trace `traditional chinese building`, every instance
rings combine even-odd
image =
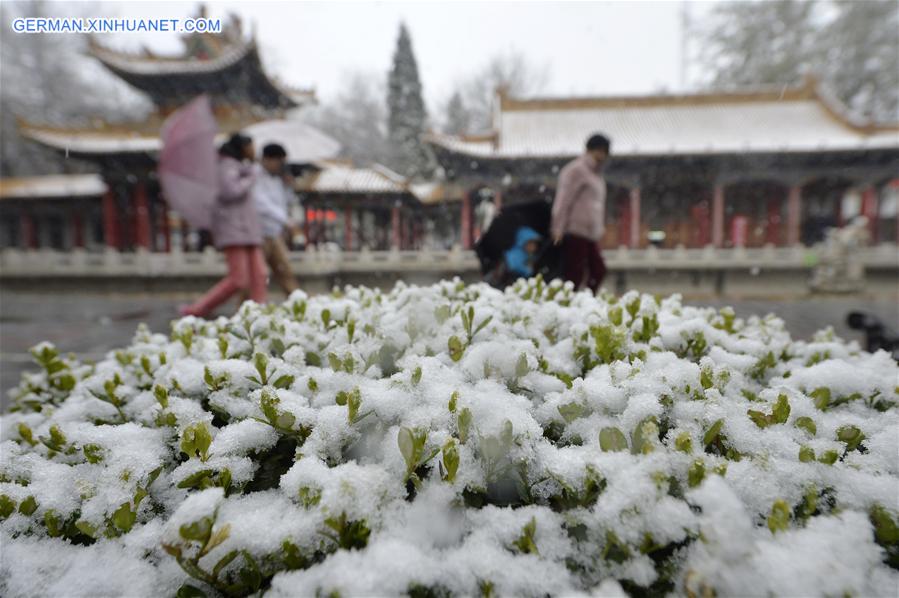
[[[97,122],[88,127],[70,128],[20,121],[20,131],[27,138],[95,166],[100,176],[91,178],[58,176],[4,181],[0,195],[0,224],[3,246],[69,248],[92,246],[98,241],[109,248],[166,251],[174,244],[196,237],[166,207],[156,176],[156,158],[161,147],[160,130],[167,115],[203,92],[209,96],[222,133],[245,129],[261,143],[276,141],[285,143],[295,164],[336,156],[340,146],[332,139],[300,122],[284,119],[288,111],[315,102],[314,91],[289,89],[267,75],[261,62],[255,37],[244,33],[240,20],[232,15],[220,34],[194,33],[182,36],[183,52],[176,56],[162,56],[146,50],[138,53],[126,53],[103,46],[91,39],[88,52],[112,73],[149,97],[155,106],[151,114],[139,121],[121,124]],[[66,189],[73,191],[66,199],[58,195]]]
[[[606,246],[645,247],[654,238],[663,246],[716,247],[811,244],[821,240],[825,227],[836,226],[857,215],[867,216],[874,242],[897,242],[897,174],[899,170],[899,125],[879,125],[855,119],[811,77],[800,86],[739,92],[623,97],[517,99],[500,92],[490,133],[476,136],[427,135],[450,184],[462,189],[459,223],[461,243],[468,248],[475,237],[474,196],[488,187],[498,203],[540,198],[551,200],[560,167],[583,151],[584,140],[593,132],[603,132],[612,139],[612,157],[607,166]]]

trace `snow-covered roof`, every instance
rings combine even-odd
[[[450,202],[462,200],[461,194],[458,189],[453,188],[441,182],[424,182],[410,184],[409,188],[412,193],[422,204],[429,205],[444,202]]]
[[[53,175],[19,178],[0,178],[0,199],[56,198],[100,196],[106,192],[108,188],[106,184],[98,174],[72,174],[70,175]]]
[[[356,167],[350,164],[333,161],[326,161],[318,164],[321,170],[297,181],[297,190],[301,192],[316,193],[355,193],[378,194],[407,193],[408,189],[406,181],[402,176],[380,165],[374,165],[370,167]]]
[[[228,42],[216,55],[205,58],[187,55],[175,56],[160,56],[146,53],[128,53],[105,47],[91,39],[89,53],[118,77],[148,94],[157,105],[169,105],[206,92],[225,103],[239,103],[246,101],[268,108],[290,108],[315,103],[315,91],[291,89],[267,75],[261,63],[255,38],[240,37]]]
[[[115,154],[157,154],[161,148],[162,143],[159,136],[145,131],[124,129],[120,126],[94,130],[86,129],[64,129],[21,123],[20,130],[24,136],[57,150],[82,155],[95,156]],[[240,129],[253,137],[259,150],[267,143],[276,142],[284,145],[288,153],[288,162],[297,164],[310,163],[335,157],[341,148],[337,141],[313,127],[296,120],[268,120],[245,126],[221,126],[229,131]],[[226,136],[223,132],[216,139],[217,144],[225,140]]]
[[[206,59],[175,57],[148,56],[123,52],[104,47],[92,40],[89,46],[90,54],[111,69],[132,74],[158,76],[217,72],[235,64],[249,55],[256,48],[255,39],[248,38],[226,46],[219,55]]]
[[[602,132],[611,137],[615,156],[689,155],[751,153],[808,152],[886,148],[899,150],[899,126],[878,127],[853,121],[810,81],[801,87],[740,93],[723,93],[670,96],[544,99],[515,99],[501,96],[493,136],[470,137],[430,134],[426,141],[451,151],[476,157],[511,158],[543,158],[570,157],[581,152],[586,138],[593,132]]]
[[[33,140],[58,150],[80,154],[157,153],[161,147],[161,139],[157,136],[150,136],[136,132],[67,130],[26,126],[20,127],[23,135]]]
[[[290,164],[307,164],[336,157],[341,147],[339,142],[315,128],[297,120],[270,120],[257,123],[245,128],[244,132],[252,137],[259,152],[266,143],[278,143],[285,147],[288,155],[287,159]]]

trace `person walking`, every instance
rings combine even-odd
[[[285,229],[288,222],[288,206],[297,198],[287,182],[293,179],[285,171],[287,154],[283,146],[274,143],[265,145],[262,151],[261,164],[253,190],[257,212],[261,222],[263,239],[263,252],[273,277],[285,293],[289,295],[299,287],[290,267],[288,249],[284,240]]]
[[[218,193],[211,217],[211,230],[216,248],[224,252],[228,268],[228,275],[194,303],[179,309],[181,315],[208,316],[217,307],[239,292],[247,293],[254,302],[263,303],[267,300],[267,275],[264,257],[261,249],[262,233],[252,194],[255,177],[252,161],[255,156],[252,138],[236,132],[219,150],[218,169]]]
[[[563,167],[559,175],[557,189],[552,208],[551,232],[554,243],[560,245],[563,275],[565,280],[573,282],[577,290],[586,278],[586,286],[596,293],[606,273],[606,269],[599,244],[604,232],[606,185],[602,172],[610,151],[610,140],[602,134],[594,134],[587,140],[585,153]]]

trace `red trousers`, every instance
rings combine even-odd
[[[606,272],[606,267],[599,246],[599,242],[575,235],[567,234],[563,237],[561,244],[561,255],[564,280],[573,282],[576,289],[579,289],[586,278],[586,286],[595,293],[601,284]]]
[[[241,292],[257,303],[265,303],[267,299],[267,272],[264,256],[261,248],[257,246],[234,246],[223,248],[228,267],[228,275],[188,308],[188,312],[196,316],[206,317],[217,307],[226,301],[237,292]]]

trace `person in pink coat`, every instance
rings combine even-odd
[[[560,171],[556,193],[552,208],[551,233],[554,243],[560,245],[564,279],[573,282],[577,289],[584,282],[595,293],[601,284],[606,272],[606,267],[600,248],[600,241],[604,232],[606,185],[602,173],[610,152],[610,140],[602,134],[594,134],[587,140],[585,153],[568,163]]]
[[[219,149],[218,174],[218,195],[211,219],[211,231],[216,248],[224,252],[228,268],[228,274],[203,296],[190,305],[179,308],[181,315],[209,316],[213,310],[239,292],[258,303],[264,303],[267,298],[267,271],[262,248],[262,231],[252,193],[256,172],[252,164],[255,154],[252,138],[236,133]]]

